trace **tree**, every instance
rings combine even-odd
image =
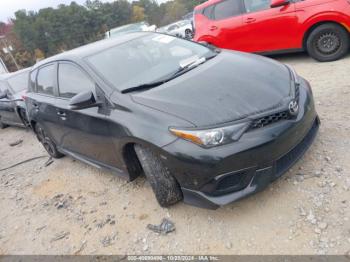
[[[182,16],[192,11],[195,6],[206,0],[171,0],[159,5],[156,0],[136,0],[132,1],[124,0],[118,0],[111,2],[103,2],[100,0],[87,0],[84,5],[80,5],[73,1],[70,5],[60,5],[56,8],[46,8],[42,9],[37,12],[22,10],[16,11],[12,26],[0,22],[0,32],[11,32],[20,43],[16,49],[18,59],[25,65],[35,62],[36,58],[47,57],[103,38],[106,31],[119,26],[134,22],[147,21],[151,24],[155,24],[159,26],[174,22],[182,18]],[[38,49],[43,53],[38,56]]]
[[[136,5],[134,5],[132,11],[133,9],[132,20],[134,22],[139,22],[144,20],[145,18],[145,9],[142,7],[140,7]]]

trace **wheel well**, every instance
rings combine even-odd
[[[137,177],[143,174],[143,169],[141,165],[137,155],[134,148],[135,143],[130,143],[126,145],[125,144],[123,151],[123,157],[129,174],[130,180],[131,181],[135,180]]]
[[[312,31],[319,26],[325,24],[334,24],[340,26],[348,32],[348,31],[342,24],[332,21],[321,21],[323,22],[319,22],[311,26],[307,31],[304,36],[303,41],[303,48],[306,49],[307,40]]]
[[[24,111],[26,110],[20,107],[16,107],[16,110],[18,115],[22,121],[26,126],[27,127],[28,127],[28,123],[26,115],[24,115],[23,116],[21,112],[23,112],[23,114],[25,114],[26,112]]]
[[[35,133],[35,128],[36,122],[32,120],[31,122],[30,120],[30,125]]]

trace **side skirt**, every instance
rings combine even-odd
[[[93,160],[79,154],[66,150],[62,148],[58,147],[58,151],[73,158],[92,166],[98,169],[102,169],[110,171],[114,174],[126,179],[129,181],[131,181],[129,175],[125,172],[122,170],[112,166],[104,164],[95,160]]]
[[[302,48],[297,48],[299,49],[286,49],[273,51],[259,52],[254,52],[257,54],[266,56],[275,55],[285,54],[294,53],[298,53],[306,51]]]

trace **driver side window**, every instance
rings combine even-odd
[[[59,63],[58,76],[59,96],[63,98],[71,98],[78,94],[82,92],[91,91],[95,93],[95,84],[82,70],[75,66],[69,63]]]
[[[250,13],[265,10],[270,8],[271,0],[244,0],[244,2],[247,13]]]

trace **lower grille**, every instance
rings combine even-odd
[[[289,169],[305,152],[308,149],[316,135],[319,125],[319,121],[320,120],[316,119],[312,127],[308,133],[300,143],[293,149],[288,153],[276,161],[276,176],[279,177]]]
[[[251,129],[253,129],[262,128],[271,124],[276,123],[282,120],[287,120],[292,118],[288,111],[284,111],[282,112],[281,112],[266,116],[259,119],[257,119],[252,122]]]

